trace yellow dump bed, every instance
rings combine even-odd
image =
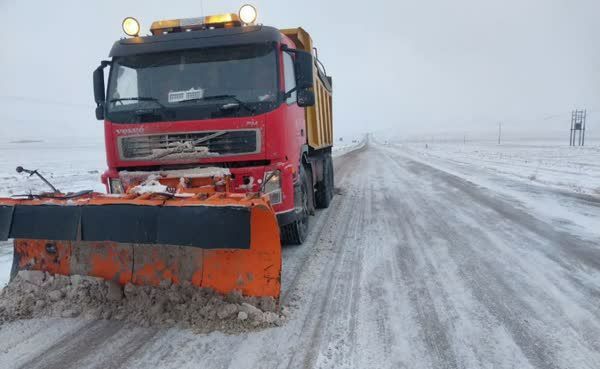
[[[332,86],[331,82],[315,58],[314,73],[314,83],[315,105],[311,107],[306,108],[306,114],[308,145],[314,149],[321,149],[333,146]],[[313,47],[313,43],[309,34],[301,28],[295,28],[293,29],[284,29],[280,31],[291,39],[296,44],[296,48],[312,53]]]

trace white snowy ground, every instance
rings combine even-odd
[[[18,166],[33,170],[38,169],[57,189],[72,191],[90,189],[98,191],[104,191],[104,187],[100,182],[100,176],[106,167],[105,161],[104,145],[103,141],[91,141],[85,142],[79,141],[15,143],[0,142],[0,196],[7,196],[32,192],[48,191],[49,189],[44,183],[35,176],[31,177],[27,175],[17,173],[14,169]]]
[[[386,146],[406,156],[466,179],[474,183],[490,189],[508,199],[518,202],[526,208],[532,209],[546,217],[571,226],[574,232],[585,232],[600,237],[600,157],[600,145],[594,144],[583,147],[570,147],[561,141],[520,141],[498,144],[491,142],[444,143],[391,143]]]
[[[74,191],[90,189],[103,192],[104,188],[100,181],[100,176],[106,167],[103,142],[97,141],[67,141],[65,142],[38,142],[22,143],[0,142],[0,197],[5,197],[17,194],[37,193],[41,191],[46,191],[50,189],[36,176],[30,177],[25,174],[20,174],[15,171],[16,166],[22,166],[27,169],[38,170],[57,188],[64,191]],[[12,243],[0,241],[0,288],[8,282],[9,273],[12,263]]]
[[[342,137],[343,141],[336,141],[333,148],[332,152],[332,156],[335,157],[340,156],[363,147],[365,144],[367,139],[364,135],[362,136],[350,136]]]
[[[491,142],[445,143],[404,143],[404,147],[413,151],[426,160],[442,160],[458,167],[465,167],[508,177],[512,179],[524,181],[534,185],[545,186],[566,191],[600,196],[600,145],[590,145],[582,147],[569,147],[562,142],[554,141],[536,141],[528,142],[521,141],[504,143],[500,145]]]
[[[337,192],[329,208],[318,211],[311,221],[311,230],[305,245],[283,248],[282,303],[292,309],[290,319],[284,326],[242,335],[226,335],[216,332],[204,336],[178,329],[147,329],[104,320],[61,319],[20,321],[0,326],[0,361],[2,368],[155,368],[166,369],[197,368],[489,368],[546,368],[600,369],[600,247],[593,222],[600,209],[595,196],[549,187],[479,167],[476,160],[456,164],[441,150],[439,156],[422,154],[420,148],[403,145],[382,145],[375,142],[334,159]],[[535,208],[536,201],[558,207],[559,211]],[[562,210],[579,216],[582,223],[576,224]],[[596,180],[592,171],[589,181]]]

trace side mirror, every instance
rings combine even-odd
[[[310,53],[303,51],[299,50],[295,50],[295,64],[296,84],[298,89],[301,90],[305,89],[312,88],[314,83],[313,78],[313,68],[314,66],[313,57]]]
[[[104,104],[105,100],[105,91],[104,72],[103,68],[99,67],[93,72],[94,94],[95,102],[98,104]]]
[[[298,106],[303,107],[307,107],[314,106],[315,104],[315,97],[314,92],[306,88],[297,91],[297,102]]]
[[[95,109],[95,115],[97,120],[104,120],[104,105],[98,105]]]
[[[104,72],[104,68],[110,63],[106,61],[102,61],[100,66],[94,70],[93,75],[94,98],[97,105],[95,112],[96,118],[99,120],[105,119],[104,118],[105,90]]]

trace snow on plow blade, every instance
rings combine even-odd
[[[280,291],[281,249],[278,224],[273,209],[265,198],[248,196],[243,194],[217,193],[209,196],[173,197],[158,194],[111,196],[94,193],[75,198],[0,199],[0,240],[15,238],[12,277],[20,270],[42,270],[53,274],[74,275],[88,275],[116,281],[122,284],[156,285],[165,280],[178,284],[186,280],[199,287],[211,288],[221,293],[237,290],[248,296],[271,296],[278,299]]]

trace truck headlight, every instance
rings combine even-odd
[[[244,24],[249,25],[253,24],[256,21],[257,17],[257,11],[255,7],[249,4],[244,4],[240,9],[238,13],[238,15],[240,19]]]
[[[111,178],[110,180],[109,178],[109,193],[114,194],[123,194],[124,190],[122,182],[119,178],[115,179]]]
[[[274,171],[267,171],[264,177],[263,192],[269,196],[271,204],[278,204],[282,202],[281,177],[281,172],[278,170]]]
[[[135,37],[139,36],[140,28],[139,22],[134,18],[132,17],[128,17],[123,20],[122,25],[123,30],[126,35]]]

